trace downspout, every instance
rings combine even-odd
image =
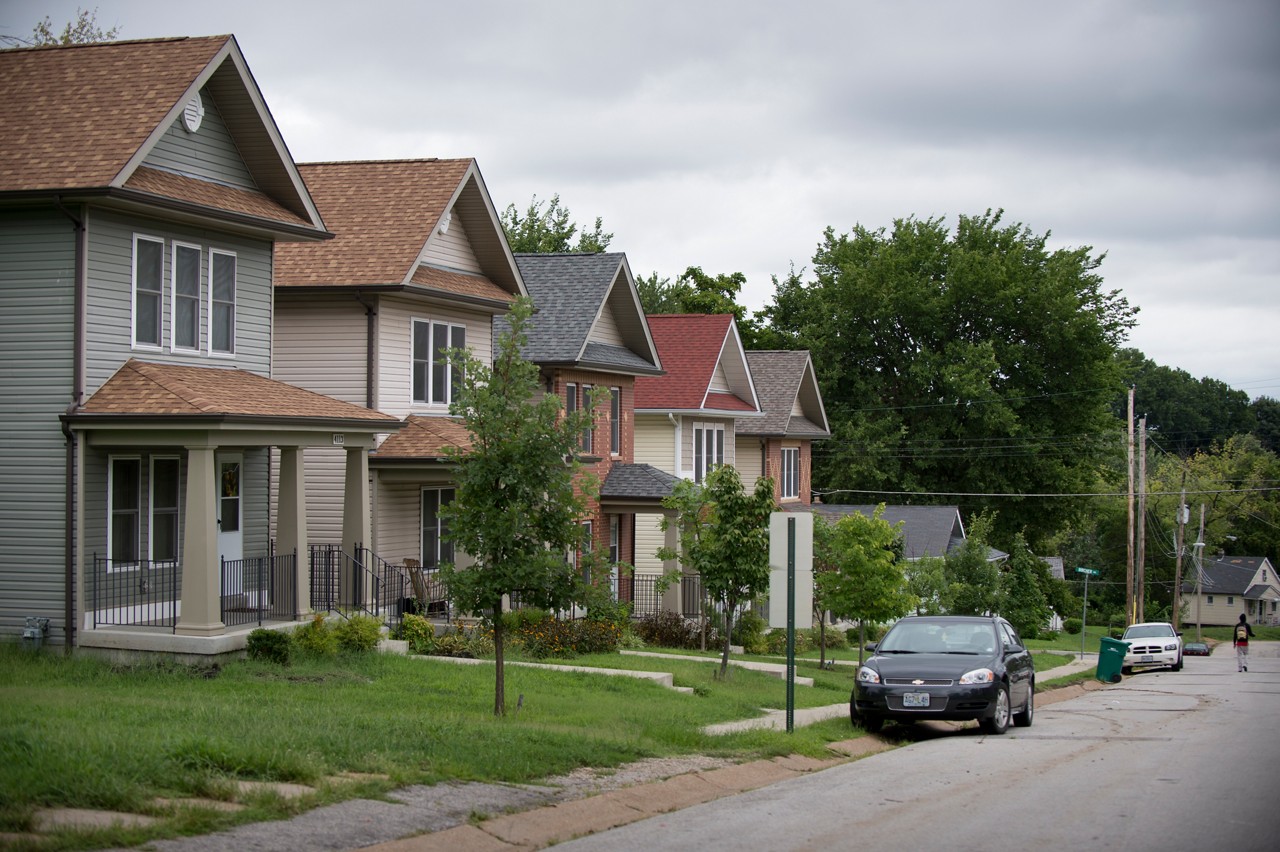
[[[375,354],[375,322],[376,314],[372,305],[364,301],[362,294],[357,290],[355,295],[356,299],[366,310],[366,408],[373,410],[375,406],[374,384],[375,372],[374,362]]]
[[[673,435],[674,449],[673,464],[675,475],[681,478],[683,477],[682,466],[681,426],[673,413],[668,412],[668,419],[673,427]]]
[[[55,196],[54,205],[72,222],[75,231],[74,250],[73,364],[72,397],[66,411],[68,415],[75,413],[83,402],[85,383],[85,345],[87,270],[87,228],[85,222],[87,212],[82,206],[79,218],[63,205],[61,199]],[[75,527],[76,437],[64,419],[62,429],[66,443],[64,498],[64,653],[70,655],[75,639]]]

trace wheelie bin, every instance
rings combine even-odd
[[[1122,680],[1121,672],[1125,655],[1130,647],[1130,643],[1103,636],[1101,640],[1098,663],[1096,669],[1096,676],[1098,680],[1107,683],[1118,683]]]

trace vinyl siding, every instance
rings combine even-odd
[[[452,307],[444,308],[422,303],[416,300],[389,297],[380,299],[377,328],[377,392],[376,409],[402,418],[411,413],[447,413],[447,406],[412,404],[412,362],[411,357],[413,320],[430,320],[465,325],[468,348],[487,365],[492,361],[492,315],[486,312],[472,312]]]
[[[756,481],[764,475],[763,468],[762,443],[761,439],[746,436],[737,438],[734,452],[735,464],[742,482],[747,489],[753,488]]]
[[[626,345],[619,329],[615,315],[610,305],[606,302],[604,309],[594,325],[588,338],[590,341],[621,346]]]
[[[205,112],[201,125],[195,133],[186,132],[180,115],[160,139],[144,161],[143,165],[192,177],[203,179],[238,188],[252,190],[257,187],[239,152],[216,103],[208,91],[204,90],[201,94]]]
[[[0,466],[0,545],[6,557],[0,572],[0,635],[19,635],[28,615],[50,617],[49,641],[62,643],[64,634],[65,443],[58,418],[71,402],[74,280],[74,232],[71,222],[62,214],[52,209],[0,212],[0,374],[0,447],[5,463]]]
[[[179,226],[148,219],[127,217],[111,212],[94,211],[89,218],[89,268],[88,319],[86,330],[87,362],[87,393],[92,394],[130,357],[162,363],[241,368],[267,377],[270,373],[272,304],[271,281],[271,243],[206,230]],[[132,258],[134,233],[165,239],[164,270],[166,288],[162,313],[162,347],[132,347]],[[171,247],[174,240],[201,246],[201,312],[199,353],[171,350],[171,294],[168,289],[172,258]],[[213,248],[236,254],[235,355],[208,355],[209,249]]]
[[[423,253],[422,260],[429,264],[472,273],[482,273],[482,268],[473,251],[460,217],[455,215],[446,234],[434,233]]]
[[[646,515],[638,514],[635,521],[636,537],[636,569],[638,574],[662,574],[663,563],[656,555],[659,548],[663,546],[665,534],[660,528],[661,515]]]
[[[276,306],[276,324],[272,370],[275,379],[362,406],[366,404],[366,309],[350,293],[330,296],[279,296]]]
[[[665,416],[657,415],[637,415],[635,419],[634,459],[636,463],[648,464],[673,475],[677,474],[674,463],[674,443],[673,428]]]
[[[378,507],[376,540],[379,555],[396,565],[402,565],[405,558],[421,559],[420,504],[421,486],[417,483],[396,482],[392,483],[379,483],[377,497]]]

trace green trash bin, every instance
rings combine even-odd
[[[1123,667],[1124,658],[1130,647],[1130,643],[1103,636],[1101,640],[1098,663],[1096,669],[1096,676],[1098,680],[1107,683],[1117,683],[1121,681],[1121,671]]]

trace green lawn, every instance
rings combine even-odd
[[[613,656],[572,661],[674,671],[677,684],[693,687],[695,694],[683,694],[639,680],[511,666],[506,668],[507,717],[493,718],[493,669],[426,658],[372,655],[299,662],[288,668],[246,661],[228,663],[215,672],[159,663],[119,666],[85,656],[32,653],[0,644],[0,832],[26,830],[34,809],[52,805],[158,813],[150,803],[155,796],[230,797],[228,778],[320,783],[320,793],[296,803],[265,797],[240,815],[206,812],[147,831],[112,831],[66,837],[39,848],[82,848],[134,844],[150,838],[212,831],[235,823],[275,818],[351,795],[373,795],[397,785],[455,779],[528,782],[583,766],[607,767],[650,756],[698,753],[743,759],[792,753],[822,755],[828,742],[856,735],[844,718],[798,729],[793,733],[758,730],[714,738],[700,733],[704,725],[757,716],[761,707],[785,707],[785,684],[778,678],[738,668],[728,681],[718,681],[712,664]],[[821,671],[814,668],[815,688],[796,688],[797,707],[847,701],[853,670]],[[328,787],[322,779],[343,772],[384,773],[392,780],[342,788]]]

